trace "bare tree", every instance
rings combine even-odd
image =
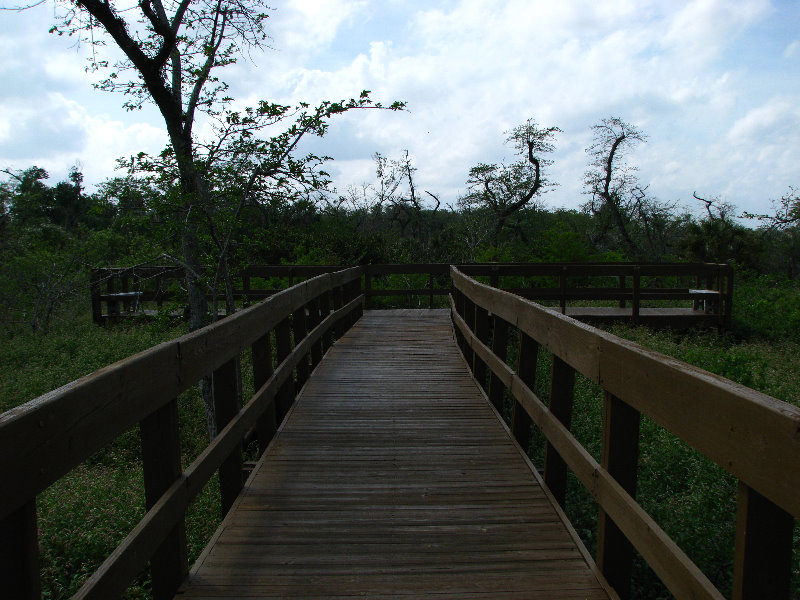
[[[553,162],[542,156],[555,150],[553,140],[555,134],[562,131],[557,127],[542,128],[531,118],[524,123],[507,132],[507,143],[512,143],[521,158],[510,166],[482,163],[470,169],[467,182],[468,193],[463,200],[465,204],[476,207],[485,206],[490,210],[495,219],[494,240],[497,246],[500,234],[511,216],[529,204],[535,196],[540,195],[550,186],[555,185],[547,180],[543,170]]]
[[[774,210],[773,214],[755,214],[747,212],[743,213],[742,218],[757,219],[765,223],[770,227],[778,229],[782,229],[800,224],[800,188],[790,186],[788,191],[779,200],[771,202]]]
[[[646,137],[639,129],[617,117],[605,118],[592,127],[593,135],[593,144],[585,150],[590,157],[590,165],[585,175],[586,193],[592,197],[585,207],[600,220],[600,239],[604,238],[612,227],[616,228],[629,254],[633,256],[639,255],[639,248],[630,231],[631,213],[646,195],[646,187],[641,186],[636,175],[637,168],[628,164],[626,160],[627,154],[640,143],[646,142]]]

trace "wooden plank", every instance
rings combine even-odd
[[[549,412],[563,425],[566,430],[570,430],[574,395],[575,371],[557,356],[553,356],[552,362]],[[564,460],[548,440],[545,451],[545,463],[544,480],[554,497],[561,506],[565,506],[567,483],[567,466]]]
[[[517,375],[529,389],[534,389],[535,385],[539,350],[539,344],[524,333],[520,333],[520,340],[518,354]],[[513,404],[511,430],[520,447],[527,452],[530,444],[532,420],[528,414],[515,398]]]
[[[763,598],[774,600],[789,600],[791,593],[794,521],[792,516],[744,484],[740,482],[738,492],[736,548],[734,566],[734,583],[733,596],[734,600],[755,600]]]
[[[266,598],[398,597],[487,598],[537,597],[582,599],[611,597],[541,485],[540,480],[472,378],[454,343],[447,311],[369,311],[347,335],[335,343],[305,387],[236,504],[196,564],[180,593],[181,598],[257,597]]]
[[[181,478],[180,440],[178,426],[178,400],[174,400],[140,422],[140,428],[146,509],[151,509],[171,486]],[[151,558],[151,568],[153,597],[157,600],[172,598],[188,572],[187,540],[185,522],[181,519],[170,531]]]
[[[34,499],[0,520],[0,575],[3,592],[7,597],[22,600],[37,600],[41,597],[39,563],[39,553],[36,503]]]
[[[490,332],[490,319],[488,311],[485,310],[478,306],[474,306],[475,313],[474,324],[475,324],[474,331],[475,335],[484,343],[488,343]],[[476,355],[474,355],[473,369],[474,377],[485,391],[488,390],[487,371],[486,364]]]
[[[253,370],[254,389],[258,390],[266,383],[273,373],[271,331],[267,333],[253,343],[251,350],[251,359]],[[259,447],[259,453],[263,453],[277,429],[277,418],[275,404],[264,412],[256,426],[256,431]]]
[[[240,408],[236,406],[237,393],[236,360],[230,360],[215,371],[213,377],[213,389],[215,413],[218,431],[222,429],[234,418]],[[237,497],[242,487],[242,462],[241,439],[239,439],[229,454],[219,467],[221,506],[223,516],[227,513]]]
[[[494,314],[492,321],[492,350],[495,356],[504,362],[507,356],[508,336],[508,322]],[[503,381],[499,379],[496,375],[492,374],[490,380],[489,398],[493,405],[501,416],[503,413],[504,390],[505,388]],[[470,306],[474,306],[472,302],[468,302]]]
[[[641,417],[639,413],[606,391],[604,398],[602,450],[601,464],[628,494],[635,500],[638,476],[639,434]],[[601,508],[598,520],[598,532],[597,563],[601,571],[623,600],[629,598],[630,594],[633,554],[633,547],[611,518]]]

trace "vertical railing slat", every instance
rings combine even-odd
[[[292,330],[295,347],[307,336],[307,328],[306,307],[302,306],[292,313]],[[296,368],[297,378],[297,382],[295,390],[295,396],[299,393],[309,376],[309,358],[307,354],[301,359]]]
[[[218,431],[222,430],[238,412],[237,401],[237,372],[235,359],[231,359],[214,371],[213,382],[214,402],[217,426]],[[223,462],[219,469],[221,502],[223,515],[227,514],[242,488],[242,457],[241,444],[238,444]]]
[[[39,600],[41,596],[37,526],[36,502],[34,498],[21,507],[0,520],[0,580],[4,597],[25,600]]]
[[[326,290],[320,297],[320,321],[325,319],[331,314],[331,294],[330,290]],[[329,327],[322,338],[322,350],[323,356],[333,344],[333,332]]]
[[[794,523],[793,517],[744,483],[739,482],[737,513],[737,522],[734,565],[734,579],[733,600],[756,600],[769,598],[771,600],[789,600],[791,594],[793,533]]]
[[[177,399],[173,400],[141,421],[140,430],[146,509],[152,508],[162,495],[180,476],[182,472]],[[153,596],[155,600],[164,600],[172,598],[188,573],[188,558],[185,520],[181,520],[167,536],[151,558],[151,568]]]
[[[601,464],[614,478],[628,494],[635,498],[638,475],[640,413],[612,394],[605,392],[604,399]],[[598,523],[597,565],[622,600],[629,598],[633,556],[633,547],[621,531],[604,511],[600,509]]]
[[[276,341],[276,360],[279,365],[291,354],[291,330],[289,317],[283,319],[277,324],[275,329]],[[276,400],[276,413],[278,425],[282,422],[286,415],[293,401],[294,397],[295,384],[291,375],[281,386],[278,392]]]
[[[574,395],[574,383],[575,373],[574,369],[554,354],[552,367],[550,401],[550,411],[568,430],[571,426],[572,410]],[[567,478],[567,465],[552,445],[548,442],[546,446],[545,459],[545,471],[544,480],[557,502],[563,507],[565,503]]]
[[[320,299],[318,297],[313,299],[307,304],[308,314],[307,328],[309,332],[318,326],[321,321],[320,312]],[[313,344],[310,349],[311,365],[311,371],[313,371],[322,360],[323,350],[322,346],[323,342],[321,338]]]
[[[631,322],[635,325],[639,323],[640,305],[640,268],[636,265],[633,269],[633,287],[632,310],[632,315]]]
[[[492,352],[501,360],[505,361],[507,356],[508,334],[508,323],[496,315],[493,317]],[[499,413],[503,416],[503,409],[504,385],[498,376],[492,373],[490,381],[489,399]]]
[[[271,336],[271,332],[268,331],[251,345],[251,351],[254,385],[254,390],[258,391],[268,380],[273,373]],[[256,426],[256,431],[259,447],[259,453],[263,453],[273,436],[277,428],[276,413],[276,402],[273,402],[260,417]]]
[[[523,332],[520,332],[520,339],[518,355],[517,373],[521,380],[529,389],[534,390],[536,378],[539,344]],[[530,416],[519,403],[516,399],[513,404],[511,430],[515,438],[523,450],[529,451],[532,421]]]
[[[474,307],[474,331],[477,338],[484,344],[488,346],[490,333],[490,319],[488,311],[476,304]],[[487,373],[487,366],[486,364],[476,353],[474,357],[473,370],[475,378],[484,390],[488,390]]]

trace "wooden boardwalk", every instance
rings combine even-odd
[[[454,341],[449,311],[368,311],[356,326],[333,346],[304,389],[231,510],[177,594],[178,598],[525,598],[582,599],[608,598],[610,593],[563,516],[541,485],[540,479],[470,375]]]

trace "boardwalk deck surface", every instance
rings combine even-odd
[[[181,598],[512,598],[592,599],[609,597],[594,568],[578,545],[523,455],[471,377],[453,339],[448,311],[370,311],[331,349],[303,391],[233,507],[176,597]]]

